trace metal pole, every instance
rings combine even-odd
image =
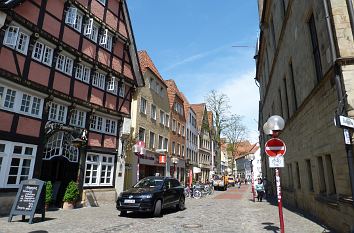
[[[278,201],[278,207],[280,223],[280,227],[281,233],[284,233],[285,231],[284,227],[284,223],[282,207],[282,196],[281,192],[280,177],[280,172],[278,168],[275,168],[276,178],[277,195]]]
[[[255,194],[254,183],[254,179],[253,164],[252,166],[253,160],[251,160],[251,178],[252,176],[251,180],[252,179],[251,183],[252,187],[252,199],[254,203],[255,201]]]
[[[138,158],[137,163],[137,174],[136,172],[137,176],[137,182],[139,182],[139,174],[140,160],[140,153],[137,153]]]

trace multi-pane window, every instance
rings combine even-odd
[[[32,54],[32,58],[47,65],[51,66],[53,55],[53,49],[50,47],[38,41],[37,41],[34,46],[34,48]]]
[[[18,27],[14,26],[9,26],[6,30],[4,39],[3,44],[7,46],[20,52],[20,53],[27,54],[28,47],[29,43],[29,39],[30,39],[29,35],[22,31],[23,30]]]
[[[9,188],[19,187],[18,186],[22,180],[26,180],[32,178],[37,146],[28,144],[16,143],[9,141],[0,141],[0,187],[4,188],[8,187]],[[8,168],[10,169],[3,169]]]
[[[145,98],[141,97],[140,106],[140,112],[146,114],[147,110],[147,100]]]
[[[99,88],[103,90],[105,89],[105,75],[99,72],[95,72],[92,78],[92,85]]]
[[[156,120],[157,116],[156,105],[152,104],[151,105],[151,118],[155,120]]]
[[[91,119],[90,128],[92,130],[98,132],[109,134],[116,135],[117,127],[117,122],[118,121],[107,118],[95,115],[93,115]]]
[[[175,102],[174,106],[174,110],[180,115],[183,115],[183,106],[179,103]]]
[[[41,99],[24,93],[22,95],[22,99],[20,108],[20,112],[26,113],[30,115],[38,116],[40,111],[41,103]]]
[[[165,123],[165,114],[161,109],[160,111],[160,124],[164,125]]]
[[[69,25],[76,30],[76,31],[81,32],[81,29],[83,17],[82,13],[81,13],[76,9],[78,8],[73,7],[69,7],[66,13],[65,23]]]
[[[84,82],[89,83],[90,81],[90,74],[91,68],[83,65],[82,64],[78,64],[76,68],[75,77],[75,78]]]
[[[94,42],[97,42],[98,34],[98,30],[99,30],[98,26],[94,23],[93,18],[90,18],[84,26],[84,35],[88,38]]]
[[[73,63],[73,59],[70,58],[62,54],[59,54],[57,58],[56,69],[61,71],[71,76],[72,74]]]
[[[149,144],[149,148],[151,149],[155,148],[155,133],[151,132],[150,131]]]
[[[67,107],[60,104],[59,104],[53,102],[50,104],[49,115],[48,120],[59,122],[64,123],[66,122],[67,108]]]
[[[174,118],[172,121],[172,131],[176,132],[176,121]]]
[[[100,46],[101,46],[109,51],[113,50],[112,49],[112,45],[113,37],[108,31],[108,29],[104,29],[100,36],[100,38],[99,42]]]
[[[29,115],[35,117],[41,117],[42,112],[43,100],[43,99],[21,91],[10,88],[7,87],[1,84],[0,85],[0,108],[2,108],[13,112],[17,112],[22,114]]]
[[[180,134],[181,134],[181,126],[179,122],[177,124],[177,133]]]
[[[86,112],[75,109],[71,113],[70,119],[70,123],[71,125],[83,128],[85,127]]]
[[[111,186],[113,183],[114,155],[109,155],[95,154],[89,153],[86,158],[85,175],[84,187],[85,186]]]
[[[117,89],[118,83],[115,77],[110,77],[109,81],[107,83],[107,91],[113,93],[113,94],[117,94]]]
[[[186,126],[182,125],[182,136],[185,136],[185,127]]]
[[[163,149],[169,150],[168,149],[168,138],[165,138],[164,141]]]

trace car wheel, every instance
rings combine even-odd
[[[180,197],[179,203],[178,203],[176,207],[178,211],[179,210],[184,210],[185,208],[185,198],[184,197]]]
[[[161,215],[162,208],[162,204],[161,200],[157,200],[154,207],[153,217],[160,217]]]
[[[127,216],[127,211],[120,211],[120,216],[125,217],[123,216]]]

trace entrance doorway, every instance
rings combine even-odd
[[[65,193],[66,188],[70,181],[76,181],[78,173],[78,163],[73,162],[69,162],[65,157],[59,156],[53,158],[50,160],[43,160],[42,166],[42,170],[41,179],[45,181],[51,181],[53,185],[53,204],[57,207],[61,207],[63,202],[63,198]]]

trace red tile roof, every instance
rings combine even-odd
[[[196,114],[197,126],[198,129],[201,129],[203,121],[204,113],[204,112],[206,109],[206,105],[205,103],[201,103],[199,104],[192,104],[190,105],[192,109],[193,109]]]
[[[143,73],[144,74],[147,70],[148,69],[156,75],[164,85],[166,85],[163,78],[162,77],[154,64],[152,60],[148,54],[145,50],[141,51],[138,51],[138,54],[140,66]]]
[[[184,101],[184,100],[174,80],[170,79],[171,80],[166,80],[164,81],[167,86],[168,98],[169,98],[170,106],[171,110],[173,107],[174,101],[176,96],[182,100],[183,103]]]

